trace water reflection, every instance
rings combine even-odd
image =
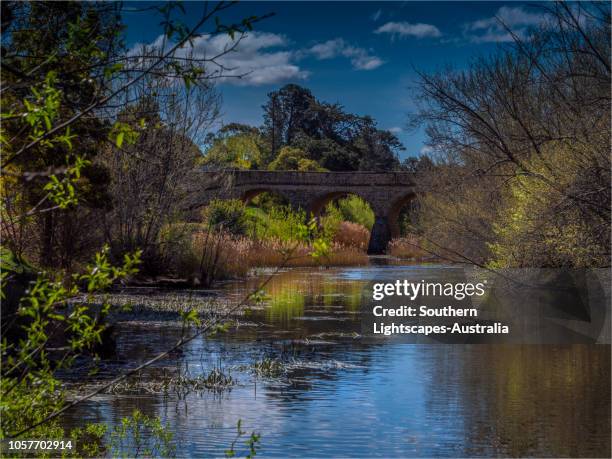
[[[330,269],[320,269],[298,269],[286,271],[278,274],[266,285],[265,290],[268,300],[264,303],[267,321],[280,326],[295,328],[302,327],[297,321],[317,319],[322,321],[326,315],[328,320],[340,319],[344,316],[351,315],[359,311],[361,304],[363,291],[368,281],[364,279],[343,278],[344,270]],[[238,297],[248,291],[256,288],[260,278],[253,278],[244,283],[230,285],[226,288],[229,294]]]
[[[259,326],[243,327],[229,334],[191,342],[182,353],[160,363],[157,368],[184,365],[193,374],[204,373],[221,363],[240,383],[227,392],[190,394],[182,401],[173,396],[103,396],[72,412],[65,422],[77,425],[82,419],[114,423],[137,407],[149,415],[157,415],[174,427],[179,456],[221,456],[234,437],[236,421],[241,418],[246,429],[261,431],[264,457],[315,457],[348,456],[356,457],[459,456],[569,456],[610,457],[610,346],[598,345],[549,346],[543,345],[414,345],[386,342],[370,343],[355,337],[360,328],[358,313],[364,286],[371,278],[396,277],[403,268],[403,277],[428,278],[442,275],[446,267],[374,267],[333,270],[304,269],[288,271],[275,277],[265,290],[271,299],[255,318]],[[175,341],[181,330],[163,323],[134,325],[126,322],[118,335],[118,361],[106,364],[109,376],[125,365],[146,359]],[[265,357],[283,360],[287,370],[280,378],[266,379],[240,368]],[[255,279],[226,286],[227,295],[238,296],[255,285]]]

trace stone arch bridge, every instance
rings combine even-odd
[[[383,254],[390,239],[399,236],[398,216],[402,207],[415,196],[415,187],[412,173],[404,172],[320,172],[237,170],[235,171],[202,171],[198,172],[192,208],[202,207],[214,199],[240,199],[247,202],[262,192],[269,192],[279,195],[285,199],[295,208],[299,208],[318,217],[327,203],[334,199],[352,194],[359,196],[370,205],[375,215],[375,221],[371,234],[368,249],[369,254]]]

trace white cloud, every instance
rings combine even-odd
[[[382,10],[380,9],[377,10],[377,11],[372,14],[371,18],[374,22],[378,21],[382,14]]]
[[[382,34],[384,33],[389,34],[393,37],[399,36],[400,37],[414,37],[418,38],[435,37],[440,37],[442,34],[440,30],[435,26],[431,24],[417,23],[413,24],[406,22],[387,22],[375,30],[374,33],[378,34]]]
[[[287,48],[290,43],[286,37],[278,34],[263,32],[250,32],[241,38],[237,37],[234,41],[226,34],[214,36],[206,35],[198,37],[193,40],[193,47],[187,45],[177,51],[176,57],[183,57],[192,56],[196,59],[210,59],[230,50],[215,60],[217,64],[209,63],[209,71],[214,73],[218,81],[224,83],[247,86],[253,86],[278,83],[289,80],[306,79],[310,73],[297,64],[298,57],[295,52]],[[160,50],[164,41],[161,35],[147,48]],[[130,50],[130,55],[138,54],[143,45],[137,45]]]
[[[186,45],[175,53],[175,57],[181,58],[190,57],[201,60],[214,58],[214,62],[207,62],[208,73],[220,83],[248,86],[255,86],[278,83],[291,80],[305,80],[311,73],[300,66],[300,60],[306,56],[312,56],[320,60],[342,57],[347,58],[356,70],[372,70],[382,65],[384,61],[363,48],[353,46],[340,38],[317,44],[307,49],[293,50],[288,47],[292,44],[284,35],[265,32],[251,32],[240,38],[233,40],[227,35],[210,36],[206,35],[195,38],[192,46]],[[172,44],[166,43],[165,38],[161,35],[146,47],[148,56],[153,52],[158,53],[163,49],[168,49]],[[136,57],[142,55],[143,43],[132,46],[128,54],[134,57],[133,66],[138,68],[149,62]]]
[[[400,134],[398,133],[402,132],[402,128],[400,127],[395,126],[388,129],[388,131],[394,134]]]
[[[464,27],[467,35],[471,41],[479,43],[490,42],[508,42],[513,41],[513,34],[520,38],[524,38],[528,28],[545,23],[546,15],[527,11],[522,6],[514,7],[503,6],[499,8],[494,17],[485,18],[469,23]],[[513,32],[509,33],[508,28]]]
[[[307,50],[305,54],[310,54],[320,60],[331,59],[340,56],[348,58],[355,69],[362,70],[373,70],[384,64],[383,60],[369,52],[368,50],[350,45],[346,41],[341,38],[337,38],[325,42],[316,44]]]

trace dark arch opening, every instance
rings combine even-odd
[[[252,207],[268,208],[274,205],[279,206],[286,206],[290,205],[289,200],[281,193],[276,192],[276,191],[264,188],[259,188],[257,189],[249,190],[244,193],[241,198],[245,205]]]
[[[392,240],[393,239],[398,238],[405,235],[405,224],[415,215],[418,208],[418,204],[415,193],[408,193],[395,201],[392,206],[388,215],[388,221]]]

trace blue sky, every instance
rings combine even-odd
[[[287,83],[295,83],[308,87],[319,100],[341,103],[348,112],[374,117],[381,128],[393,131],[407,148],[403,156],[417,156],[425,146],[426,138],[423,131],[406,131],[407,115],[415,108],[414,97],[415,69],[426,72],[447,67],[462,68],[475,56],[491,53],[495,47],[508,41],[510,37],[495,18],[500,18],[519,34],[542,20],[542,10],[533,3],[511,2],[260,2],[250,1],[241,3],[227,10],[221,17],[226,23],[253,15],[276,14],[255,25],[255,30],[241,41],[236,52],[226,58],[224,64],[236,69],[233,74],[249,74],[240,79],[230,78],[220,80],[218,87],[223,96],[222,123],[239,122],[259,126],[262,122],[261,105],[265,104],[267,94]],[[149,13],[125,13],[128,46],[153,43],[161,34],[160,17]],[[203,36],[196,44],[196,52],[211,53],[225,45],[230,39],[226,36],[215,39]],[[176,17],[190,24],[201,16],[204,4],[200,2],[185,2],[186,15],[177,11]],[[128,9],[144,4],[128,3]]]

